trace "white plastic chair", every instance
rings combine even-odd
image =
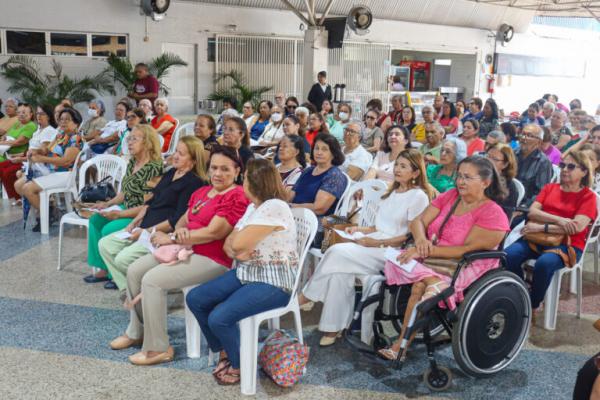
[[[551,183],[559,183],[560,179],[560,168],[556,165],[552,165],[553,173],[553,175],[551,179]]]
[[[67,181],[63,187],[56,188],[40,191],[39,195],[40,197],[40,214],[41,234],[45,235],[49,235],[49,217],[50,195],[64,193],[67,209],[70,213],[72,211],[71,206],[72,197],[76,197],[77,195],[76,179],[77,175],[79,160],[83,153],[81,150],[75,159],[72,170],[69,173]]]
[[[99,181],[107,177],[111,176],[110,183],[114,185],[117,193],[120,191],[121,184],[127,168],[127,161],[120,157],[113,155],[103,155],[99,155],[85,162],[81,167],[79,171],[79,184],[74,195],[77,196],[79,190],[85,186],[86,171],[93,166],[97,169],[97,180]],[[61,217],[59,231],[58,254],[58,263],[57,270],[61,270],[62,247],[62,243],[64,231],[64,225],[76,225],[85,227],[87,229],[89,224],[88,219],[79,217],[75,212],[71,211]]]
[[[598,240],[598,236],[600,232],[600,195],[596,194],[597,202],[598,217],[590,227],[587,240],[580,259],[572,268],[564,267],[555,272],[544,298],[544,330],[555,330],[560,296],[561,283],[563,275],[570,275],[570,292],[577,295],[577,318],[580,318],[581,312],[583,277],[583,267],[586,253],[591,246],[595,246]],[[530,260],[525,263],[531,268],[535,265],[535,260]]]
[[[521,203],[525,195],[525,190],[524,186],[520,181],[515,178],[514,177],[513,181],[516,187],[518,194],[517,202],[517,206],[519,206]]]
[[[318,222],[314,213],[308,209],[300,208],[292,209],[297,229],[297,242],[299,261],[294,287],[287,306],[271,310],[245,318],[239,324],[241,341],[240,346],[241,392],[245,395],[252,395],[256,394],[257,372],[258,340],[259,328],[262,321],[270,320],[273,329],[279,329],[279,318],[291,311],[294,315],[296,332],[300,343],[303,343],[302,325],[297,295],[302,274],[302,269],[306,255],[315,237],[318,227]]]

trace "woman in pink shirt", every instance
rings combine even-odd
[[[438,122],[444,127],[446,134],[456,134],[459,126],[459,120],[457,116],[457,112],[454,104],[448,101],[444,101],[442,108],[442,114]]]
[[[475,120],[471,119],[464,122],[463,131],[460,137],[467,145],[467,157],[484,151],[485,147],[485,142],[480,138],[478,134],[479,130],[479,123]]]

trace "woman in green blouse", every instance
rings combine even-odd
[[[96,213],[89,220],[88,255],[88,263],[90,267],[99,268],[100,272],[85,277],[84,281],[88,283],[110,281],[105,263],[99,254],[98,243],[100,239],[114,232],[124,229],[138,213],[144,203],[144,195],[150,190],[147,186],[148,181],[163,174],[163,165],[161,155],[161,149],[156,130],[148,125],[137,125],[127,137],[127,144],[131,157],[121,186],[121,190],[116,197],[107,202],[97,203],[96,208],[105,209],[112,206],[117,206],[122,209]],[[112,289],[112,282],[107,282],[105,288]]]
[[[8,130],[5,136],[0,141],[0,146],[8,146],[6,153],[11,155],[24,154],[28,148],[28,143],[37,129],[37,125],[33,121],[34,116],[35,114],[32,106],[28,104],[23,103],[18,106],[17,116],[19,120]],[[5,154],[0,154],[0,161],[4,161],[7,159]]]
[[[442,147],[439,164],[435,165],[429,165],[427,168],[427,177],[431,185],[440,193],[445,192],[455,187],[456,167],[459,162],[467,156],[467,148],[465,143],[463,140],[452,137],[445,139]]]

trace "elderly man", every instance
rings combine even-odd
[[[478,121],[482,118],[483,114],[482,107],[483,109],[483,101],[477,97],[472,97],[468,105],[468,110],[465,114],[461,121],[463,124],[466,120],[473,119],[478,120]]]
[[[153,105],[158,96],[159,90],[159,83],[157,79],[149,73],[148,66],[143,63],[138,63],[135,67],[134,72],[136,76],[136,79],[131,90],[127,95],[138,102],[143,99],[149,99]]]
[[[434,111],[433,107],[429,106],[424,106],[421,111],[422,114],[423,122],[418,124],[413,128],[411,136],[411,141],[417,141],[421,143],[426,143],[426,124],[434,122]]]
[[[550,120],[553,113],[556,109],[556,108],[555,104],[549,101],[546,101],[542,107],[541,116],[544,118],[545,122],[545,126],[550,126]]]
[[[402,124],[402,110],[403,106],[402,101],[402,95],[394,95],[391,99],[392,111],[386,116],[381,124],[381,128],[383,132],[386,132],[392,124]]]
[[[442,116],[443,112],[442,109],[445,99],[442,95],[439,94],[435,96],[433,104],[434,111],[434,118],[435,120],[439,120]]]
[[[280,91],[279,91],[275,93],[274,101],[274,105],[280,106],[279,107],[283,110],[285,110],[286,106],[285,102],[286,100],[286,96],[284,92]]]
[[[498,143],[506,143],[506,139],[505,135],[502,131],[498,130],[492,130],[488,135],[485,140],[485,150],[487,153],[487,150],[493,146]]]
[[[346,173],[353,181],[358,181],[370,167],[372,163],[372,156],[360,143],[363,133],[363,128],[361,122],[351,121],[345,126],[343,139],[344,141],[343,152],[345,156],[345,161],[340,167],[342,171]]]
[[[552,144],[560,150],[569,143],[572,139],[573,134],[569,128],[565,125],[567,120],[567,115],[564,111],[560,110],[555,110],[552,114],[550,120],[550,124],[549,129],[552,136]]]
[[[520,140],[520,147],[516,152],[518,167],[517,179],[525,186],[525,195],[521,205],[528,207],[532,204],[536,197],[544,186],[551,181],[553,174],[553,169],[550,161],[541,149],[543,138],[543,130],[539,125],[529,124],[523,128]]]
[[[435,121],[425,123],[427,142],[418,149],[424,156],[425,162],[428,164],[438,164],[441,156],[441,151],[443,146],[443,142],[446,132],[439,122]]]

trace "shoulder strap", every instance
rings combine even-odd
[[[460,201],[460,196],[458,196],[455,201],[448,213],[445,217],[443,221],[438,230],[436,237],[436,243],[441,238],[442,234],[447,223],[452,215],[455,211]]]

